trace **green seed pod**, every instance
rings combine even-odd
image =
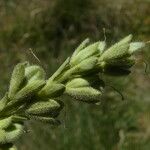
[[[9,127],[12,123],[12,117],[8,117],[8,118],[1,119],[0,122],[0,129],[5,129]]]
[[[24,132],[23,127],[21,124],[18,124],[16,123],[14,124],[5,130],[5,134],[7,143],[11,143],[15,141],[20,138],[20,137],[23,133]]]
[[[38,96],[41,97],[50,97],[48,98],[53,97],[57,97],[63,94],[64,90],[65,90],[65,86],[63,84],[59,84],[54,82],[49,82],[38,92]]]
[[[7,107],[13,106],[16,105],[16,107],[19,102],[19,104],[23,102],[24,102],[25,99],[25,103],[29,98],[30,100],[30,97],[34,95],[40,90],[41,90],[41,88],[45,85],[45,81],[41,80],[34,80],[36,81],[32,81],[30,82],[16,94],[13,100],[8,103]]]
[[[119,42],[115,44],[112,46],[101,55],[99,59],[99,62],[103,61],[107,61],[118,58],[124,57],[129,55],[128,48],[129,50],[129,44],[132,38],[132,35],[130,35],[126,37]]]
[[[58,111],[60,109],[60,105],[57,101],[50,99],[48,101],[44,101],[36,102],[30,105],[26,111],[26,113],[32,115],[32,114],[35,115],[45,114],[46,113],[47,114],[54,111]]]
[[[72,58],[78,54],[82,49],[83,51],[83,47],[84,49],[89,42],[90,41],[88,37],[87,39],[84,40],[76,49],[73,54],[71,58],[71,60],[72,62]]]
[[[45,72],[42,67],[35,65],[31,65],[33,66],[29,66],[25,68],[25,75],[28,81],[29,80],[45,80],[46,73]]]
[[[66,87],[71,88],[85,87],[90,86],[89,82],[86,80],[82,78],[77,78],[70,80],[66,85]]]
[[[131,44],[130,42],[129,53],[132,54],[144,47],[145,47],[145,43],[143,42],[132,42]]]
[[[100,97],[102,93],[98,90],[91,87],[82,87],[78,88],[66,88],[66,94],[69,95],[74,98],[78,100],[79,100],[89,103],[94,103],[98,102]]]
[[[9,100],[8,97],[8,93],[6,93],[4,97],[0,100],[0,112],[4,109],[6,105]]]
[[[1,129],[0,130],[0,144],[5,144],[6,142],[6,137],[5,130]]]
[[[44,123],[47,123],[53,125],[60,125],[60,121],[55,119],[51,117],[44,117],[33,115],[29,115],[29,118],[32,119],[37,120],[35,121],[40,121]]]
[[[85,61],[88,57],[93,56],[97,54],[99,54],[98,47],[100,42],[95,42],[97,43],[92,44],[85,48],[76,55],[77,56],[72,57],[72,59],[70,61],[70,65],[73,66],[77,65],[83,61],[84,60]]]
[[[17,92],[19,89],[25,78],[25,66],[28,64],[26,63],[18,63],[20,64],[16,65],[13,71],[11,78],[9,90],[8,95],[9,98],[15,97],[14,96]]]

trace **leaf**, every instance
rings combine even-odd
[[[20,64],[16,65],[13,71],[11,78],[9,90],[8,95],[8,97],[13,98],[11,97],[15,97],[14,96],[18,90],[19,90],[20,86],[21,85],[25,78],[25,65],[26,67],[27,63],[18,63]]]
[[[95,42],[97,43],[92,44],[85,48],[76,55],[73,57],[72,58],[70,61],[70,65],[73,66],[77,65],[82,62],[82,61],[87,59],[88,57],[93,56],[97,54],[99,54],[98,48],[99,44],[99,42]]]
[[[129,55],[128,51],[129,47],[129,44],[132,38],[132,35],[130,35],[124,38],[119,42],[115,44],[112,46],[101,55],[99,59],[99,62],[103,61],[107,61],[118,58],[124,57]]]

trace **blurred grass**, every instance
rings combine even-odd
[[[0,3],[0,62],[0,72],[1,76],[0,85],[0,95],[2,96],[8,87],[8,82],[13,66],[18,62],[28,60],[33,63],[38,63],[29,50],[31,47],[41,61],[42,66],[46,69],[49,77],[64,60],[68,56],[72,53],[76,46],[86,37],[90,37],[92,41],[104,38],[103,28],[105,28],[108,45],[116,41],[131,32],[134,36],[134,40],[148,41],[150,38],[150,2],[147,0],[116,0],[112,2],[111,0],[84,0],[80,1],[74,0],[28,0],[24,1],[16,0],[1,0]],[[149,68],[147,75],[144,71],[145,67],[143,61],[150,65],[150,53],[148,48],[137,56],[137,63],[128,77],[117,77],[117,78],[106,76],[103,78],[107,84],[105,92],[100,105],[90,105],[74,101],[67,97],[63,98],[66,103],[65,109],[61,115],[62,125],[59,127],[53,127],[35,122],[30,122],[27,126],[30,131],[17,143],[20,150],[47,150],[51,149],[58,150],[73,150],[77,149],[82,150],[150,150],[150,97],[150,81]],[[111,85],[118,89],[123,93],[125,100],[123,101],[118,93],[109,87]]]

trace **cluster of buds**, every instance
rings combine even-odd
[[[17,64],[14,69],[11,77],[9,89],[6,93],[4,97],[0,101],[0,148],[12,150],[16,149],[13,144],[24,132],[24,122],[31,119],[35,120],[40,121],[54,125],[58,125],[61,123],[57,118],[64,105],[63,101],[60,100],[60,97],[64,95],[68,95],[77,100],[89,103],[95,103],[99,102],[105,85],[104,81],[100,78],[99,73],[105,74],[116,75],[126,75],[131,72],[129,69],[134,65],[135,61],[132,54],[146,45],[142,42],[131,42],[132,36],[131,34],[123,39],[119,42],[107,49],[105,41],[101,41],[91,44],[87,46],[89,39],[84,40],[77,48],[71,57],[67,58],[66,60],[52,76],[48,79],[46,79],[46,74],[42,67],[36,65],[32,65],[27,62]]]

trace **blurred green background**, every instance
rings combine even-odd
[[[134,40],[150,41],[150,0],[89,0],[14,0],[0,0],[0,88],[0,97],[7,90],[12,69],[16,63],[27,60],[33,63],[40,64],[33,56],[29,50],[31,48],[40,60],[42,65],[46,71],[49,77],[67,57],[72,53],[79,43],[87,37],[91,37],[91,41],[98,40],[104,40],[104,33],[103,29],[105,29],[108,46],[131,32],[134,36]],[[148,47],[136,56],[137,62],[131,73],[128,77],[116,77],[102,76],[107,85],[102,99],[100,105],[90,105],[75,101],[65,97],[63,99],[66,105],[60,117],[63,125],[55,127],[35,122],[26,123],[29,132],[22,137],[17,143],[19,150],[107,150],[150,150],[150,71],[149,67],[150,63],[150,52]],[[122,101],[120,95],[109,86],[117,88],[124,96],[126,100]],[[146,62],[148,67],[147,72],[145,72],[145,62]]]

